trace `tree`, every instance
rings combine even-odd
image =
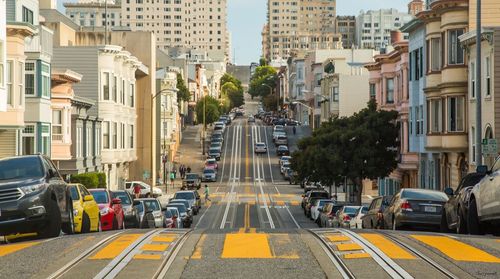
[[[259,60],[260,67],[261,66],[266,66],[267,64],[267,60],[263,57],[262,56]]]
[[[231,82],[227,82],[222,86],[221,91],[221,99],[229,101],[228,105],[229,109],[231,109],[235,107],[238,107],[244,104],[244,100],[243,91],[239,89],[238,88],[238,87]]]
[[[244,89],[243,89],[241,81],[237,79],[232,75],[227,73],[225,73],[222,77],[220,81],[221,90],[226,83],[231,83],[237,87],[239,91],[241,91],[243,94]]]
[[[177,96],[177,100],[180,106],[182,100],[186,102],[190,100],[191,98],[190,92],[189,91],[187,87],[181,74],[179,72],[177,75],[177,90],[178,88]]]
[[[205,104],[205,124],[210,124],[218,120],[221,113],[221,106],[218,100],[217,100],[211,96],[205,96],[205,97],[201,99],[197,102],[196,107],[195,109],[198,123],[203,123],[203,118],[204,106]]]
[[[298,172],[299,179],[309,178],[314,181],[320,182],[324,185],[330,185],[341,181],[344,176],[353,183],[357,204],[361,203],[362,179],[374,179],[387,176],[397,167],[397,152],[399,128],[396,123],[397,111],[377,111],[375,100],[371,100],[366,108],[350,117],[334,118],[323,124],[309,137],[302,140],[298,143],[299,150],[294,153],[292,159],[292,168]]]
[[[275,88],[277,83],[277,72],[273,67],[269,66],[260,66],[256,68],[256,69],[254,74],[251,79],[249,89],[249,93],[253,98],[259,96],[264,97],[268,95],[271,91],[269,87]]]

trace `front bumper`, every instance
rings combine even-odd
[[[25,233],[38,231],[43,228],[48,221],[49,216],[47,212],[48,204],[51,198],[49,190],[45,189],[43,191],[26,195],[17,200],[4,202],[0,203],[0,235],[4,235],[16,233]]]
[[[216,182],[216,177],[214,176],[212,177],[202,177],[202,181],[205,182]]]

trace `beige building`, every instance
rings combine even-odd
[[[303,1],[293,0],[268,0],[268,15],[267,24],[269,28],[269,35],[267,39],[269,47],[269,51],[265,56],[270,58],[269,60],[275,60],[286,59],[298,52],[316,49],[331,49],[339,46],[340,36],[335,31],[336,7],[336,0],[330,0]]]
[[[64,5],[66,14],[72,21],[81,26],[98,27],[108,26],[110,28],[117,26],[121,26],[121,6],[118,1],[112,0],[80,0],[77,2],[65,2]],[[107,15],[107,23],[106,20],[106,13]]]
[[[352,48],[356,41],[356,17],[354,16],[337,16],[336,21],[336,31],[341,34],[342,46],[344,48]]]

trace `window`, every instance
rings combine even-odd
[[[94,139],[95,143],[95,148],[94,155],[97,156],[101,154],[101,129],[100,127],[95,129]]]
[[[414,117],[413,113],[414,113],[413,107],[410,107],[409,110],[409,131],[410,135],[413,135],[413,127]],[[417,110],[419,109],[417,108],[416,108]]]
[[[91,123],[87,123],[86,133],[85,148],[85,156],[92,156],[92,131],[91,127],[89,127],[87,126]]]
[[[130,148],[134,148],[134,127],[133,125],[129,125],[129,146]]]
[[[113,85],[113,90],[112,95],[113,93],[112,100],[116,102],[117,102],[117,94],[118,80],[117,76],[114,76]]]
[[[423,76],[423,62],[424,58],[423,55],[424,57],[423,47],[420,47],[420,52],[419,69],[420,70],[419,74],[422,79]]]
[[[103,100],[110,100],[110,73],[106,72],[104,72],[103,75],[103,82],[102,80],[103,86]]]
[[[33,17],[33,11],[32,11],[27,8],[23,6],[22,9],[22,21],[27,23],[34,24]]]
[[[7,104],[12,105],[13,105],[13,72],[12,74],[13,68],[13,61],[9,60],[8,60],[6,64],[6,73],[7,93]]]
[[[394,103],[394,79],[392,78],[388,79],[386,79],[386,102],[389,103]]]
[[[62,119],[62,111],[60,110],[53,110],[52,113],[52,135],[53,140],[56,140],[61,141],[63,136]]]
[[[50,125],[48,124],[42,124],[41,129],[41,137],[42,145],[41,143],[42,148],[41,153],[46,155],[49,156],[50,156],[50,147],[51,143],[50,136]]]
[[[439,38],[434,38],[430,40],[430,51],[429,60],[430,58],[431,71],[439,71],[441,68],[441,39]]]
[[[485,75],[485,87],[486,93],[485,97],[490,97],[491,95],[491,77],[490,73],[491,69],[490,57],[486,57],[485,60],[485,71],[484,69]]]
[[[448,64],[450,65],[463,64],[464,62],[464,50],[461,45],[459,41],[458,37],[464,33],[464,29],[459,29],[457,30],[452,30],[448,31]]]
[[[110,135],[110,123],[107,121],[103,122],[102,123],[102,127],[103,133],[102,135],[103,139],[102,141],[103,145],[103,149],[109,149],[110,147],[109,137]]]
[[[5,45],[4,41],[0,40],[0,88],[2,88],[5,86],[4,75],[4,63],[5,59],[4,52],[4,45]]]
[[[419,126],[420,133],[421,135],[425,134],[424,127],[424,109],[423,105],[420,105],[419,113],[417,117],[418,121],[417,125]]]
[[[431,128],[431,132],[438,133],[442,132],[441,131],[441,120],[442,116],[441,111],[441,100],[439,99],[435,99],[430,101],[431,106],[430,104],[431,109],[430,114]]]
[[[135,105],[135,85],[133,84],[130,85],[129,99],[129,103],[130,107],[134,107]]]
[[[77,158],[82,157],[83,153],[83,142],[82,144],[83,138],[83,128],[81,127],[77,127],[76,130],[76,156]]]
[[[471,89],[470,87],[471,97],[473,99],[475,98],[475,94],[476,84],[475,85],[476,79],[476,75],[475,64],[476,63],[472,62],[470,64],[470,75],[471,79],[470,83]]]
[[[458,97],[449,97],[448,100],[448,117],[449,121],[448,126],[448,131],[451,132],[459,132],[464,131],[464,98],[462,97],[456,96]]]
[[[415,61],[414,59],[415,63],[414,64],[415,68],[414,70],[415,80],[419,80],[420,76],[420,63],[421,55],[419,50],[418,49],[414,51]]]
[[[50,67],[48,64],[44,63],[42,63],[41,68],[41,75],[42,81],[41,96],[44,97],[50,98],[51,84],[50,71]]]
[[[369,86],[370,98],[372,99],[376,99],[376,84],[372,83],[370,83]]]
[[[127,148],[126,147],[125,141],[126,135],[126,128],[124,123],[121,123],[121,142],[120,147],[123,149]]]
[[[35,146],[35,125],[26,125],[22,132],[22,154],[25,155],[30,155],[35,154],[36,151]]]
[[[34,96],[35,94],[35,63],[29,62],[28,61],[25,65],[25,95],[30,96]]]
[[[117,142],[118,138],[117,137],[118,127],[116,122],[113,122],[112,137],[112,147],[113,149],[117,149]]]
[[[332,90],[332,98],[334,102],[338,102],[339,100],[339,88],[337,87],[333,87]]]
[[[475,162],[476,160],[476,141],[475,128],[473,127],[471,127],[470,138],[471,136],[471,150],[470,155],[471,153],[471,159],[470,157],[471,162]]]
[[[18,62],[18,69],[17,67],[18,74],[16,75],[19,79],[18,84],[18,105],[22,105],[24,98],[24,82],[25,78],[24,73],[24,63],[22,62]]]
[[[125,104],[125,89],[126,91],[125,81],[126,80],[122,79],[122,82],[120,90],[120,102],[121,104]]]

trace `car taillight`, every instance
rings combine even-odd
[[[343,217],[343,221],[346,222],[346,221],[350,221],[351,217],[348,215],[347,215]]]
[[[401,209],[407,211],[413,211],[413,210],[409,202],[407,201],[403,201],[401,204]]]

